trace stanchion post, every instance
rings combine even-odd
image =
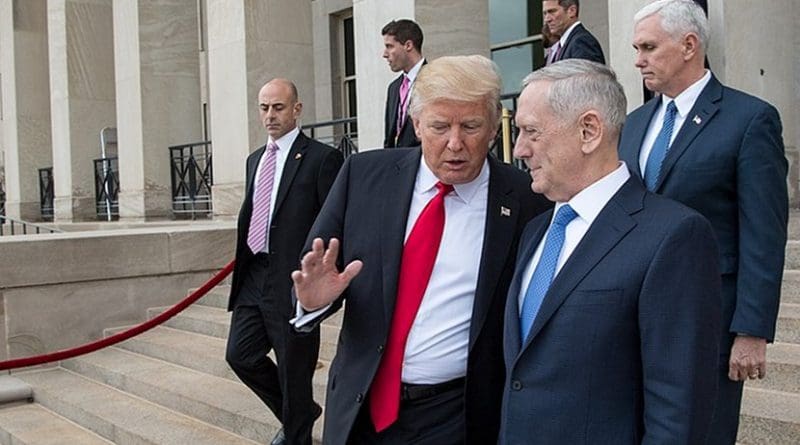
[[[502,107],[502,132],[503,154],[503,162],[510,164],[512,159],[511,152],[511,113],[506,107]]]

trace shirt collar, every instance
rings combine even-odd
[[[578,20],[569,27],[564,33],[559,40],[561,48],[562,47],[564,47],[569,36],[576,26],[582,23]]]
[[[454,189],[457,196],[469,205],[472,200],[480,189],[488,184],[490,174],[488,160],[485,160],[477,177],[468,183],[454,185]],[[425,163],[423,154],[420,158],[420,166],[418,170],[415,186],[415,193],[426,193],[435,188],[436,184],[439,180]]]
[[[268,137],[267,146],[271,142],[275,142],[278,146],[280,151],[285,153],[291,148],[295,140],[299,134],[299,128],[295,126],[294,128],[280,138],[276,140],[272,140],[271,136]]]
[[[581,191],[568,201],[569,204],[578,215],[580,217],[590,225],[591,225],[602,210],[614,195],[630,177],[630,173],[625,163],[620,161],[618,168]],[[567,203],[556,203],[554,214],[562,206]]]
[[[661,105],[662,109],[665,109],[666,105],[670,100],[674,101],[679,114],[683,119],[690,112],[702,91],[711,79],[711,73],[709,70],[705,70],[705,74],[697,81],[684,90],[676,98],[671,98],[665,95],[663,96]]]
[[[409,70],[409,72],[404,74],[406,75],[404,76],[408,77],[410,83],[414,82],[425,60],[426,59],[422,58]]]

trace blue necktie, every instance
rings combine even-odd
[[[563,205],[557,212],[548,231],[542,252],[526,292],[520,315],[520,325],[521,339],[523,343],[527,337],[555,274],[556,267],[565,239],[565,228],[578,214],[568,205]]]
[[[677,111],[674,101],[670,101],[668,105],[665,113],[662,127],[654,143],[647,161],[644,173],[644,178],[645,184],[648,190],[653,191],[659,178],[662,164],[669,148]]]

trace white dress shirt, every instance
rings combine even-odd
[[[556,203],[550,223],[560,207],[568,203],[578,215],[567,225],[565,231],[565,240],[557,263],[554,280],[563,266],[569,258],[596,218],[614,195],[631,176],[624,162],[620,162],[620,166],[612,172],[578,193],[567,203]],[[546,236],[543,236],[524,272],[518,297],[519,307],[521,311],[529,283],[541,256]]]
[[[489,170],[488,161],[485,161],[478,176],[470,183],[454,185],[454,191],[445,197],[445,226],[439,249],[429,282],[408,337],[404,356],[401,380],[406,383],[417,384],[432,384],[445,382],[466,375],[470,326],[480,264],[482,256],[488,195]],[[405,236],[406,240],[424,207],[438,193],[435,184],[439,181],[421,158],[408,215]],[[311,321],[324,312],[331,305],[307,314],[298,302],[296,306],[296,317],[289,322],[299,327]]]
[[[286,159],[291,148],[295,140],[299,133],[299,129],[296,127],[274,142],[280,147],[276,153],[276,163],[271,198],[270,214],[267,221],[267,231],[271,224],[272,213],[274,214],[276,199]],[[262,166],[266,159],[267,150],[262,155],[256,168],[253,186],[255,188],[258,183]],[[261,252],[269,253],[269,236],[267,236],[265,245]],[[267,146],[272,142],[271,137],[268,137]],[[255,197],[255,189],[253,194]]]
[[[666,112],[666,108],[669,102],[674,100],[677,110],[676,116],[670,141],[670,147],[675,139],[697,99],[711,78],[711,72],[706,70],[705,75],[674,98],[662,94],[662,100],[658,110],[653,116],[642,144],[639,160],[640,166],[640,171],[644,173],[646,166],[647,160],[657,137],[663,125],[664,116]]]

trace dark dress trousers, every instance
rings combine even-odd
[[[639,178],[631,176],[601,211],[552,282],[525,342],[520,342],[519,297],[523,272],[549,227],[552,211],[530,221],[522,236],[516,270],[508,295],[504,336],[506,372],[500,444],[703,444],[709,428],[716,391],[716,363],[720,318],[720,281],[716,269],[717,250],[711,227],[702,216],[684,206],[646,191]]]
[[[400,97],[400,88],[404,75],[402,74],[391,82],[388,88],[387,95],[385,113],[385,135],[383,144],[384,148],[402,147],[412,147],[420,145],[420,141],[417,139],[413,124],[411,117],[408,114],[398,136],[397,126],[398,112]]]
[[[605,58],[601,46],[597,40],[582,24],[578,24],[569,35],[565,44],[554,62],[567,59],[583,59],[593,61],[598,63],[605,64]]]
[[[246,243],[251,217],[255,173],[261,157],[265,152],[264,145],[247,158],[245,198],[239,214],[237,235],[236,258],[228,309],[233,312],[226,354],[226,359],[239,378],[262,399],[283,423],[289,444],[310,444],[311,427],[320,409],[314,402],[311,383],[318,355],[319,341],[318,330],[302,338],[292,337],[288,321],[294,314],[291,296],[291,272],[299,267],[299,255],[308,232],[325,199],[343,161],[342,154],[330,147],[307,137],[301,131],[287,155],[278,189],[269,230],[269,254],[253,254]],[[272,348],[276,352],[277,366],[266,355]]]
[[[310,232],[305,249],[310,249],[310,241],[317,236],[327,241],[333,237],[341,240],[340,265],[359,259],[363,261],[363,269],[342,295],[319,321],[345,305],[337,352],[329,373],[323,443],[327,445],[342,445],[346,443],[358,415],[369,399],[368,393],[380,361],[391,323],[398,284],[398,276],[409,209],[421,154],[420,149],[399,149],[367,152],[350,157],[342,169],[320,214]],[[482,445],[496,443],[500,417],[500,404],[504,375],[502,351],[502,323],[506,292],[513,272],[518,239],[524,226],[532,217],[550,207],[551,203],[530,190],[531,178],[524,173],[489,156],[490,173],[485,233],[469,336],[466,382],[463,394],[467,444]]]
[[[710,443],[731,444],[735,442],[743,384],[728,380],[729,353],[736,333],[748,334],[773,341],[778,310],[787,234],[788,196],[786,181],[787,169],[780,118],[776,109],[764,101],[723,85],[712,75],[686,119],[665,157],[655,191],[695,209],[711,222],[720,250],[720,272],[722,280],[722,326],[719,365],[719,399]],[[639,155],[650,121],[660,104],[660,98],[655,98],[634,111],[626,119],[620,142],[620,156],[640,178]]]

